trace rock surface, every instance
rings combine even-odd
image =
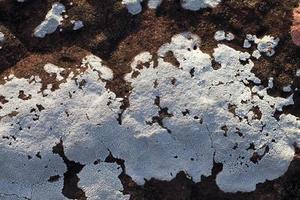
[[[275,1],[248,0],[244,1],[232,0],[149,1],[73,0],[52,1],[36,0],[17,1],[1,0],[0,5],[0,95],[0,158],[0,199],[106,199],[132,199],[136,200],[185,199],[300,199],[300,165],[299,160],[300,128],[299,124],[300,110],[300,62],[298,42],[298,22],[297,0]],[[53,16],[49,14],[54,5],[60,5],[61,10]],[[52,20],[56,25],[48,28],[46,20]]]
[[[297,46],[300,46],[300,5],[299,7],[294,9],[293,14],[293,25],[291,29],[292,38],[294,42]]]

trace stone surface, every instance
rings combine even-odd
[[[1,0],[0,5],[0,31],[5,35],[0,44],[0,84],[1,140],[2,156],[7,162],[0,162],[2,180],[15,180],[1,182],[0,199],[39,199],[51,196],[55,199],[95,199],[99,198],[126,199],[156,199],[299,199],[299,157],[297,128],[300,106],[300,80],[298,74],[300,67],[299,48],[294,45],[296,28],[292,28],[292,38],[289,32],[292,21],[293,9],[299,5],[297,0],[281,1],[277,0],[217,1],[134,1],[138,12],[132,15],[121,1],[89,1],[83,0],[61,1],[65,8],[59,27],[52,33],[40,38],[34,36],[34,30],[43,20],[56,1],[31,0],[23,1]],[[253,95],[253,110],[249,102],[238,103],[240,90]],[[215,41],[214,36],[218,30],[225,30],[225,40]],[[177,33],[187,33],[187,39],[176,40]],[[84,26],[76,31],[75,22],[82,22]],[[207,99],[214,100],[217,106],[205,106],[210,103]],[[297,11],[294,12],[294,27],[297,26]],[[239,177],[237,173],[247,177],[247,182]],[[235,39],[230,34],[226,40],[226,33],[232,33]],[[265,121],[270,122],[268,126],[264,126]],[[201,134],[195,135],[199,128]],[[207,155],[201,153],[204,148]],[[203,112],[203,107],[210,108]],[[279,130],[272,130],[277,125]]]

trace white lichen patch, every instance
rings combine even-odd
[[[40,137],[47,137],[46,139],[42,140],[41,138],[31,139],[29,134],[23,135],[22,139],[16,135],[15,136],[16,131],[9,132],[8,127],[1,127],[1,136],[6,138],[6,140],[2,139],[1,144],[1,163],[0,167],[1,171],[0,178],[1,176],[0,185],[0,193],[19,196],[29,199],[39,199],[43,198],[47,199],[46,191],[34,190],[36,188],[42,188],[38,185],[47,184],[48,177],[58,174],[62,175],[66,170],[64,165],[60,158],[52,154],[50,146],[53,143],[55,136],[47,136],[47,134],[41,135]],[[45,188],[55,191],[59,196],[61,188],[56,186],[55,184],[49,185]],[[35,192],[38,192],[43,195],[36,195]],[[35,155],[41,155],[42,159],[39,158]],[[40,142],[37,144],[32,144],[35,142]],[[12,130],[15,127],[11,127]],[[38,198],[33,198],[35,196]]]
[[[160,5],[163,0],[149,0],[148,3],[148,7],[151,9],[155,9]]]
[[[50,63],[48,63],[44,66],[44,70],[48,73],[52,75],[53,74],[55,75],[57,80],[60,81],[64,79],[63,76],[62,77],[60,73],[64,71],[64,69],[54,65]]]
[[[290,85],[288,85],[284,87],[281,89],[285,92],[291,92],[292,90],[292,86]]]
[[[90,55],[83,59],[83,65],[89,67],[95,71],[97,71],[99,75],[99,77],[105,80],[109,80],[113,79],[113,74],[112,70],[102,64],[102,60],[98,57],[93,55]]]
[[[101,200],[99,199],[108,200],[129,200],[129,195],[122,195],[123,186],[118,178],[122,171],[119,166],[113,163],[108,163],[100,162],[100,164],[94,165],[90,165],[86,167],[81,171],[79,175],[80,181],[79,185],[85,190],[86,197],[90,200]]]
[[[3,42],[4,42],[5,38],[5,36],[1,31],[0,34],[0,43]]]
[[[248,39],[245,39],[243,45],[244,48],[250,48],[252,46]]]
[[[40,200],[42,197],[42,199],[57,200],[63,200],[67,199],[60,191],[62,190],[63,186],[63,177],[61,177],[57,180],[52,182],[49,181],[49,178],[47,182],[46,182],[39,184],[33,185],[32,188],[31,200]],[[62,174],[61,176],[63,176]]]
[[[144,0],[122,0],[122,4],[126,5],[127,8],[129,13],[132,13],[130,14],[135,15],[141,12],[142,10],[141,2]]]
[[[225,31],[219,30],[221,31],[218,31],[215,33],[214,38],[215,40],[220,41],[225,40],[226,36],[226,35]]]
[[[0,194],[0,199],[3,200],[29,200],[26,198],[20,197],[15,195],[7,194]]]
[[[47,14],[44,21],[38,26],[35,28],[34,32],[34,36],[36,37],[43,38],[48,34],[54,33],[63,20],[63,16],[62,15],[65,11],[65,7],[63,4],[59,3],[54,3],[51,9]]]
[[[217,41],[222,41],[224,40],[231,41],[235,38],[234,34],[230,33],[232,32],[225,33],[225,31],[221,30],[220,30],[216,32],[214,36],[214,39]]]
[[[215,49],[212,57],[199,49],[200,38],[190,33],[183,33],[174,36],[170,43],[163,44],[154,57],[148,52],[142,52],[131,62],[132,72],[127,74],[125,79],[131,83],[132,89],[129,98],[129,106],[119,119],[121,99],[106,88],[106,81],[113,80],[113,71],[103,64],[101,59],[93,55],[85,57],[77,75],[70,74],[57,90],[41,91],[42,83],[38,77],[32,77],[28,80],[23,78],[17,78],[12,75],[6,78],[6,83],[0,86],[1,101],[0,106],[0,157],[3,161],[0,165],[0,194],[16,195],[19,197],[47,199],[51,192],[58,200],[61,196],[62,178],[53,183],[48,181],[49,177],[58,175],[62,177],[67,170],[64,162],[58,155],[52,153],[52,148],[62,139],[66,158],[85,165],[79,175],[79,185],[91,199],[129,199],[122,194],[122,189],[118,176],[121,172],[116,165],[103,162],[109,153],[125,161],[126,173],[138,183],[143,184],[146,179],[154,178],[162,180],[171,180],[180,171],[184,171],[195,181],[201,181],[201,175],[210,176],[214,161],[223,164],[223,169],[217,176],[217,184],[224,192],[251,191],[255,189],[256,184],[277,178],[286,171],[294,155],[294,143],[300,144],[300,122],[294,115],[280,114],[278,121],[274,116],[275,110],[282,111],[284,106],[293,104],[293,93],[288,98],[270,97],[266,90],[272,86],[272,78],[267,88],[262,87],[260,80],[251,71],[254,65],[248,52],[241,52],[222,44]],[[176,66],[163,60],[171,52],[180,65]],[[52,66],[46,71],[58,75],[57,68]],[[222,67],[213,69],[212,59]],[[95,160],[100,160],[99,164],[93,165]],[[251,83],[255,84],[252,88],[247,86]]]
[[[268,81],[268,89],[272,89],[274,86],[274,78],[272,77],[270,77]]]
[[[1,45],[5,40],[5,36],[1,31],[0,33],[0,49],[2,49],[2,45]]]
[[[4,99],[1,104],[0,115],[0,133],[1,137],[0,144],[1,149],[0,154],[1,159],[0,170],[0,194],[10,194],[31,199],[48,199],[50,192],[53,197],[61,196],[62,185],[60,182],[48,183],[49,177],[56,175],[63,177],[66,167],[62,160],[59,156],[52,153],[52,147],[56,145],[61,139],[65,141],[65,151],[67,155],[82,162],[81,158],[92,162],[100,157],[104,159],[108,154],[107,148],[102,144],[101,139],[97,139],[94,147],[87,141],[94,139],[87,134],[95,128],[97,135],[101,129],[101,125],[105,124],[112,129],[118,125],[116,118],[118,108],[120,105],[119,101],[114,94],[106,90],[105,84],[99,77],[99,72],[97,66],[100,66],[97,61],[92,70],[91,65],[82,65],[86,70],[75,77],[70,75],[66,82],[61,84],[59,90],[45,92],[40,92],[42,86],[38,79],[34,77],[29,80],[17,78],[13,76],[9,77],[4,85],[0,85],[0,94]],[[72,138],[77,138],[81,141],[86,141],[90,149],[81,149]],[[102,129],[102,132],[109,134],[112,140],[114,135],[106,129]],[[89,60],[90,56],[83,60]],[[105,67],[101,65],[100,69]],[[50,69],[53,71],[53,65]],[[95,56],[92,57],[96,60]]]
[[[189,10],[196,11],[202,9],[202,8],[213,7],[217,6],[221,1],[222,0],[183,0],[181,1],[182,3],[182,7]]]
[[[146,138],[157,137],[157,145],[163,143],[169,147],[161,145],[162,151],[159,155],[163,158],[160,162],[148,161],[151,154],[142,154],[147,156],[143,157],[139,164],[132,167],[129,158],[127,161],[128,173],[133,176],[135,180],[142,181],[138,174],[145,174],[139,167],[143,161],[146,166],[150,166],[160,172],[151,172],[155,177],[168,179],[172,177],[163,176],[163,169],[180,169],[182,164],[184,170],[196,181],[200,180],[200,175],[209,175],[212,167],[213,153],[216,162],[223,163],[223,170],[217,177],[217,184],[223,190],[228,192],[245,191],[253,191],[257,183],[277,178],[285,172],[294,155],[293,142],[299,139],[299,121],[292,115],[282,115],[279,122],[272,116],[276,110],[281,110],[284,105],[293,104],[292,95],[288,99],[274,98],[268,95],[265,88],[258,86],[252,90],[246,86],[251,81],[257,84],[261,81],[250,71],[254,65],[250,59],[248,64],[244,65],[239,62],[242,53],[224,45],[220,45],[215,49],[214,58],[222,67],[215,71],[211,66],[211,59],[208,55],[201,52],[198,48],[194,48],[199,40],[195,35],[185,34],[174,36],[171,43],[163,46],[157,54],[163,57],[166,52],[171,51],[180,64],[179,69],[159,58],[157,67],[152,66],[141,69],[133,69],[141,74],[134,79],[130,73],[126,79],[132,82],[133,89],[130,99],[130,107],[124,114],[123,124],[134,123],[136,128],[135,135],[139,138]],[[166,154],[174,155],[176,162],[171,158],[166,158]],[[158,124],[157,118],[163,114],[164,116]],[[183,156],[186,160],[181,160]]]
[[[267,35],[261,38],[257,38],[257,36],[255,35],[248,34],[247,33],[246,38],[244,41],[244,48],[249,48],[252,46],[251,42],[255,43],[257,46],[257,50],[254,51],[252,56],[258,59],[262,56],[258,55],[261,54],[261,53],[264,54],[269,57],[273,56],[275,53],[275,49],[276,47],[279,43],[280,39],[269,35]],[[258,53],[259,51],[259,54]]]
[[[260,51],[256,50],[254,50],[252,54],[252,58],[253,57],[257,59],[258,59],[262,56],[261,55]]]
[[[226,39],[227,41],[231,41],[234,40],[235,37],[233,33],[229,32],[226,34]]]
[[[196,11],[204,8],[213,7],[217,6],[222,0],[182,0],[181,3],[182,7],[185,9],[193,11]],[[139,14],[142,10],[141,2],[142,4],[143,0],[142,0],[122,0],[122,4],[126,5],[127,8],[129,13],[130,13],[133,15]],[[148,7],[151,9],[156,9],[162,2],[162,0],[149,0],[148,3]]]
[[[280,40],[279,38],[274,38],[273,36],[269,36],[267,35],[260,39],[256,39],[255,42],[257,44],[257,48],[260,52],[265,54],[266,55],[270,57],[274,55],[275,53],[275,48],[278,44]]]
[[[73,25],[73,30],[75,30],[75,31],[80,29],[84,27],[84,25],[82,21],[80,20],[71,20],[71,22]]]
[[[216,151],[216,161],[223,163],[223,170],[217,177],[217,183],[221,189],[228,192],[245,191],[251,191],[255,189],[256,184],[268,180],[275,179],[284,173],[293,157],[294,151],[291,139],[295,139],[294,134],[299,133],[299,125],[291,129],[287,132],[285,128],[289,125],[281,121],[277,122],[273,115],[276,110],[281,110],[284,105],[293,104],[292,95],[288,99],[276,98],[267,95],[266,89],[261,86],[254,87],[252,91],[242,83],[249,80],[248,76],[254,76],[250,71],[253,66],[253,62],[243,66],[237,62],[238,55],[237,51],[225,46],[220,46],[215,50],[214,57],[222,66],[220,70],[229,73],[232,78],[228,80],[236,80],[232,83],[232,87],[228,93],[228,89],[217,90],[219,97],[230,97],[222,103],[227,103],[227,111],[233,104],[234,112],[218,114],[218,119],[222,116],[232,118],[224,121],[225,131],[227,136],[225,140],[218,137],[221,135],[214,135],[217,137],[212,141],[221,141],[215,145]],[[299,123],[296,118],[289,115],[281,115],[282,119],[288,119],[293,121]],[[234,69],[231,74],[230,69]],[[234,78],[235,75],[239,75]],[[231,151],[229,150],[231,145]]]
[[[296,76],[299,77],[300,77],[300,70],[299,68],[296,72]]]

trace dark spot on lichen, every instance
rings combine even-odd
[[[48,182],[52,182],[51,183],[58,181],[60,178],[60,176],[59,175],[53,175],[55,176],[50,176],[48,180]]]

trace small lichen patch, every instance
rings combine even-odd
[[[64,78],[59,74],[65,70],[62,68],[60,68],[50,63],[48,63],[44,66],[44,70],[48,73],[50,74],[54,74],[56,75],[56,79],[59,81],[63,80]]]
[[[2,44],[5,40],[5,36],[4,33],[0,32],[0,51],[2,48]]]
[[[221,30],[219,31],[217,31],[214,36],[214,39],[218,41],[222,41],[224,40],[231,41],[236,37],[230,32],[226,33],[225,31]]]
[[[210,7],[214,7],[218,5],[222,0],[182,0],[181,3],[181,4],[183,8],[188,10],[195,11],[205,8]],[[133,15],[139,14],[142,10],[141,2],[142,4],[143,0],[142,0],[122,0],[122,4],[126,5],[127,8],[129,13],[130,13]],[[156,9],[162,2],[162,0],[149,0],[148,3],[148,7],[151,9]]]
[[[75,31],[80,29],[84,27],[84,25],[82,21],[80,20],[71,20],[71,22],[73,25],[73,30],[75,30]]]
[[[5,40],[5,36],[1,31],[0,33],[0,42],[3,42]]]
[[[65,7],[63,4],[59,3],[54,3],[51,9],[47,14],[44,21],[37,27],[35,28],[34,32],[34,36],[36,37],[43,38],[48,34],[54,33],[63,20],[63,16],[62,15],[65,11]]]

